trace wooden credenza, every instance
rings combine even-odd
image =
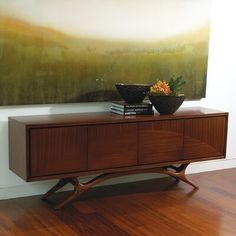
[[[9,117],[9,153],[10,169],[26,181],[32,181],[54,179],[60,179],[58,183],[43,196],[44,200],[66,184],[71,183],[74,187],[74,191],[55,208],[61,208],[93,185],[114,177],[136,173],[151,172],[164,173],[197,187],[185,177],[185,171],[189,163],[197,161],[224,158],[226,151],[226,145],[228,113],[204,108],[182,108],[173,115],[165,115],[135,116],[125,117],[109,113],[89,113],[31,116]],[[101,174],[87,183],[80,183],[79,177],[85,175],[94,175]]]

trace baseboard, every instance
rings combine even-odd
[[[39,195],[47,192],[50,187],[55,184],[55,181],[45,181],[43,182],[27,183],[23,185],[15,186],[10,187],[0,188],[0,198],[1,200],[28,196]],[[190,174],[211,171],[232,168],[236,168],[236,158],[232,159],[224,159],[218,160],[208,161],[193,163],[189,166],[187,170],[187,174]],[[156,178],[160,178],[164,175],[156,174],[141,174],[139,175],[125,176],[110,180],[100,185],[110,185],[114,184],[123,183],[134,182],[149,179]],[[70,188],[69,186],[61,190],[63,191],[71,189]],[[82,181],[86,181],[90,178],[87,177],[82,179]]]
[[[230,159],[223,159],[215,160],[200,162],[192,163],[188,168],[186,172],[188,174],[192,174],[197,173],[210,171],[219,170],[223,169],[236,168],[236,158],[232,158]]]

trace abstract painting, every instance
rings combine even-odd
[[[60,103],[106,101],[119,100],[120,98],[115,88],[115,83],[140,84],[152,84],[159,80],[168,80],[173,76],[178,76],[182,75],[186,82],[183,93],[190,99],[199,99],[205,96],[207,72],[209,34],[210,30],[210,0],[73,0],[0,0],[0,105],[35,104],[51,104]]]

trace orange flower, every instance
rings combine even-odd
[[[163,81],[160,81],[160,80],[150,88],[150,92],[153,93],[162,93],[166,95],[168,95],[172,92],[171,91],[170,87],[167,82]]]

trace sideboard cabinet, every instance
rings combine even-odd
[[[103,113],[91,113],[69,114],[34,116],[9,117],[9,165],[11,170],[26,181],[32,181],[52,179],[59,179],[58,183],[43,196],[45,200],[63,186],[70,182],[74,187],[74,191],[55,208],[61,208],[92,186],[113,177],[135,173],[152,172],[163,173],[197,187],[186,178],[185,171],[189,163],[197,161],[224,158],[226,151],[226,145],[228,113],[204,108],[184,108],[171,115],[163,115],[135,116],[125,117],[107,112]],[[85,175],[95,175],[99,175],[87,183],[80,183],[79,177]]]

